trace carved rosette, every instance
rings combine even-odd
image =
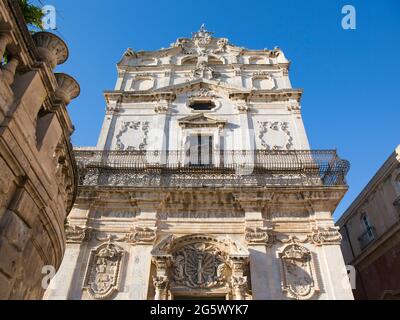
[[[226,256],[216,247],[211,244],[203,243],[195,243],[184,247],[173,254],[173,267],[174,271],[173,280],[175,285],[180,285],[192,288],[211,288],[225,285],[226,276]]]
[[[93,230],[89,227],[83,227],[67,225],[65,229],[67,243],[79,243],[86,242],[91,240],[93,234]]]
[[[114,244],[109,240],[108,242],[101,245],[96,249],[92,249],[90,256],[88,265],[85,276],[83,289],[86,289],[92,298],[97,299],[107,299],[116,291],[118,291],[120,276],[121,264],[124,253],[124,250],[120,247]]]
[[[33,39],[37,47],[37,51],[39,55],[39,58],[50,65],[53,70],[57,65],[59,65],[63,63],[67,60],[69,55],[68,48],[64,41],[59,37],[52,33],[48,32],[38,32],[33,35]]]
[[[342,240],[342,237],[339,231],[339,227],[329,227],[327,228],[314,228],[310,237],[311,242],[318,246],[329,245],[340,245]]]
[[[170,235],[159,243],[152,251],[153,257],[153,262],[156,266],[156,277],[162,277],[167,276],[169,280],[167,290],[171,290],[172,292],[192,290],[199,291],[204,290],[208,292],[216,291],[220,293],[232,294],[233,298],[239,300],[245,299],[248,286],[247,277],[249,257],[246,249],[230,239],[219,240],[207,235],[192,235],[176,238]],[[162,287],[157,293],[157,287],[155,284],[156,297],[163,299],[167,293]]]
[[[156,239],[156,229],[154,228],[140,227],[135,227],[135,228],[132,233],[127,234],[126,237],[127,242],[133,244],[153,244]]]
[[[315,275],[315,270],[310,250],[296,243],[294,243],[285,247],[279,255],[281,262],[282,290],[286,293],[289,298],[293,298],[299,300],[303,300],[311,298],[316,290],[318,290],[317,281]]]
[[[79,96],[80,92],[80,87],[77,81],[72,77],[64,73],[56,73],[55,75],[58,85],[58,87],[55,93],[56,97],[61,100],[61,101],[67,105],[69,104],[72,99],[74,99]]]

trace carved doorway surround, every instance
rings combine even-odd
[[[152,252],[152,260],[157,270],[153,276],[153,282],[155,293],[154,300],[169,300],[181,297],[187,298],[200,299],[208,297],[212,299],[225,297],[226,300],[245,300],[249,295],[248,265],[249,261],[249,254],[247,250],[229,238],[219,239],[210,235],[189,235],[181,237],[176,237],[169,235],[156,245]]]

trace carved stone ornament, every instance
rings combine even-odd
[[[91,297],[95,299],[107,299],[116,291],[118,291],[120,276],[121,264],[124,253],[124,250],[120,247],[108,241],[108,242],[101,245],[96,249],[91,250],[89,261],[85,276],[83,289],[87,290]]]
[[[152,244],[156,239],[156,229],[154,228],[140,227],[135,227],[134,231],[133,232],[126,235],[127,242],[133,244]]]
[[[220,54],[225,52],[228,44],[228,40],[224,38],[219,38],[215,46],[211,47],[210,45],[212,41],[212,35],[213,33],[206,30],[204,24],[203,24],[198,32],[193,33],[191,39],[182,38],[178,39],[176,43],[172,46],[182,48],[182,53],[186,55],[191,55],[206,56],[210,54]]]
[[[250,111],[250,107],[248,105],[244,104],[239,104],[237,107],[238,111],[241,113],[246,113]]]
[[[220,98],[216,93],[206,88],[200,88],[200,89],[188,95],[189,100],[190,99],[193,98]]]
[[[225,285],[227,265],[226,264],[226,256],[217,248],[211,244],[205,243],[196,243],[184,247],[173,254],[173,267],[174,271],[173,280],[176,285],[182,285],[191,288],[210,288]]]
[[[122,122],[121,128],[119,132],[116,136],[117,142],[117,149],[122,151],[123,150],[133,151],[138,150],[144,150],[147,145],[148,141],[147,142],[149,130],[149,122],[129,121],[131,122]],[[142,137],[135,145],[128,141],[133,141],[135,137]]]
[[[53,70],[57,65],[63,64],[67,60],[69,55],[68,48],[64,41],[59,37],[52,33],[42,31],[44,32],[38,32],[33,35],[33,39],[36,45],[39,58],[50,65]]]
[[[55,93],[56,97],[66,104],[67,105],[69,104],[72,99],[74,99],[79,96],[80,92],[80,87],[76,80],[70,76],[64,73],[55,73],[55,76],[58,84],[58,88],[57,88]]]
[[[284,122],[274,121],[276,122],[258,122],[259,126],[259,138],[263,147],[267,150],[291,150],[293,147],[293,138],[290,133],[288,123]]]
[[[88,227],[83,227],[67,225],[65,229],[67,243],[80,243],[88,241],[90,241],[92,237],[92,229]]]
[[[202,78],[210,80],[216,78],[217,74],[215,73],[214,69],[210,67],[206,61],[201,61],[203,62],[199,62],[197,66],[192,71],[190,74],[190,79],[195,79]]]
[[[310,251],[306,248],[296,243],[294,243],[285,247],[279,256],[281,263],[282,290],[286,293],[289,298],[293,298],[299,300],[303,300],[311,298],[316,290],[318,290],[316,281],[314,265]]]
[[[167,112],[169,108],[168,109],[168,105],[158,105],[154,108],[154,112],[157,113],[165,113]]]
[[[247,228],[245,234],[245,239],[246,241],[249,245],[254,244],[263,244],[268,245],[266,244],[271,244],[273,239],[271,235],[270,237],[269,231],[272,229],[261,227],[259,228]]]
[[[339,231],[339,227],[331,227],[327,228],[314,228],[312,234],[310,238],[313,243],[318,246],[327,245],[340,245],[342,240],[342,237]]]

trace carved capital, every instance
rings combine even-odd
[[[154,108],[154,112],[157,113],[165,113],[167,112],[169,108],[168,105],[158,105]]]
[[[260,244],[271,245],[273,241],[273,236],[269,234],[271,230],[272,229],[261,227],[259,228],[246,228],[245,235],[245,239],[248,244],[249,245]]]
[[[310,237],[311,242],[318,246],[327,245],[340,245],[341,241],[342,241],[342,237],[338,230],[340,229],[337,227],[329,227],[327,228],[314,228]]]
[[[79,243],[86,242],[91,240],[93,235],[93,231],[92,228],[88,227],[83,227],[67,225],[65,229],[67,243]]]
[[[135,244],[153,244],[156,239],[156,229],[154,228],[140,227],[135,227],[135,228],[132,233],[127,234],[126,237],[128,243]]]
[[[244,104],[241,104],[237,106],[237,108],[240,114],[241,113],[248,113],[250,111],[250,107],[248,105]]]

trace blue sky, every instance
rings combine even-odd
[[[400,104],[398,99],[400,66],[400,1],[310,0],[305,1],[285,0],[234,1],[230,0],[169,1],[97,0],[41,0],[42,3],[55,5],[57,12],[58,33],[67,41],[70,49],[70,60],[65,64],[58,67],[58,71],[67,72],[79,81],[82,92],[80,97],[72,102],[69,109],[76,131],[73,136],[74,145],[95,145],[104,117],[105,104],[102,93],[105,89],[113,89],[116,78],[116,64],[128,47],[138,50],[154,50],[168,46],[179,37],[189,37],[192,31],[197,31],[202,23],[217,36],[226,37],[235,45],[258,49],[280,47],[292,62],[290,74],[293,87],[305,89],[302,104],[303,117],[312,149],[336,149],[343,158],[350,160],[352,167],[348,177],[349,191],[335,213],[335,219],[340,216],[400,142],[399,126],[400,114]],[[357,30],[343,30],[341,26],[341,8],[347,4],[353,5],[357,12]]]

